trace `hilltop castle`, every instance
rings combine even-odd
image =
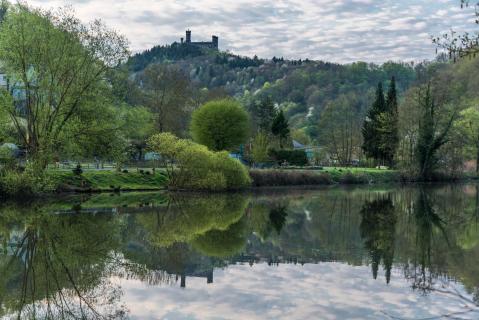
[[[183,44],[197,46],[203,48],[217,50],[219,49],[219,39],[217,36],[213,35],[212,37],[212,41],[210,42],[192,42],[192,36],[191,38],[192,33],[191,30],[187,30],[186,33],[186,40],[183,38],[181,38],[181,43]]]

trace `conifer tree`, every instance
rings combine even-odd
[[[384,160],[384,155],[381,148],[382,141],[381,136],[382,115],[386,112],[386,102],[384,96],[383,90],[382,83],[379,83],[376,92],[376,97],[374,102],[368,113],[366,118],[362,129],[363,139],[363,144],[362,148],[365,154],[369,158],[374,158],[377,162]]]
[[[387,95],[386,102],[386,111],[380,118],[380,132],[381,144],[380,148],[383,159],[387,165],[392,166],[394,165],[394,157],[396,153],[398,146],[399,142],[398,123],[398,104],[396,86],[394,77],[392,77]]]
[[[277,114],[273,101],[269,95],[263,100],[255,107],[257,108],[256,113],[257,121],[259,130],[265,132],[270,132],[272,127],[273,120],[274,120]]]
[[[287,139],[290,133],[289,125],[287,120],[286,119],[282,110],[280,110],[276,117],[275,117],[273,121],[271,130],[274,136],[279,137],[280,147],[283,148],[284,141]]]

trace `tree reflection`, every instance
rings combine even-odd
[[[125,309],[118,304],[121,293],[120,289],[109,282],[108,277],[114,269],[112,250],[118,247],[118,239],[115,235],[118,225],[108,217],[96,217],[89,215],[58,216],[44,213],[29,208],[29,214],[23,217],[17,208],[12,214],[2,211],[0,226],[10,225],[8,234],[2,234],[4,254],[0,256],[0,298],[2,307],[1,312],[6,318],[31,319],[115,319],[125,317]]]
[[[390,194],[386,196],[379,196],[379,198],[372,201],[366,201],[361,210],[362,221],[360,227],[361,237],[363,238],[365,247],[369,251],[372,267],[372,272],[375,280],[377,277],[379,266],[382,260],[386,275],[386,282],[389,283],[391,278],[391,270],[393,265],[395,245],[396,215],[393,203]]]
[[[420,189],[417,200],[416,200],[413,213],[415,229],[414,241],[414,254],[412,257],[412,266],[405,269],[406,277],[412,280],[412,287],[423,292],[429,292],[433,287],[433,279],[437,277],[441,274],[441,270],[434,270],[435,266],[432,262],[432,257],[433,253],[440,254],[437,245],[437,236],[441,237],[450,249],[450,245],[446,231],[444,222],[433,208],[428,192],[423,189]]]

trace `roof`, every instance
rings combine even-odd
[[[295,140],[293,140],[293,145],[294,149],[302,149],[306,147],[306,146]]]

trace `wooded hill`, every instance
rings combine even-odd
[[[315,139],[319,137],[318,122],[328,105],[346,102],[354,106],[355,117],[362,118],[372,101],[378,82],[388,82],[394,75],[400,95],[432,68],[426,63],[418,64],[398,62],[388,62],[381,65],[359,62],[344,65],[320,61],[304,60],[288,60],[281,58],[264,59],[243,57],[226,52],[209,51],[192,46],[174,44],[170,46],[158,46],[131,57],[127,65],[130,73],[136,75],[141,74],[145,68],[153,64],[168,65],[181,70],[196,87],[223,93],[241,100],[247,108],[256,102],[268,97],[281,106],[293,128],[304,130],[307,136]]]

